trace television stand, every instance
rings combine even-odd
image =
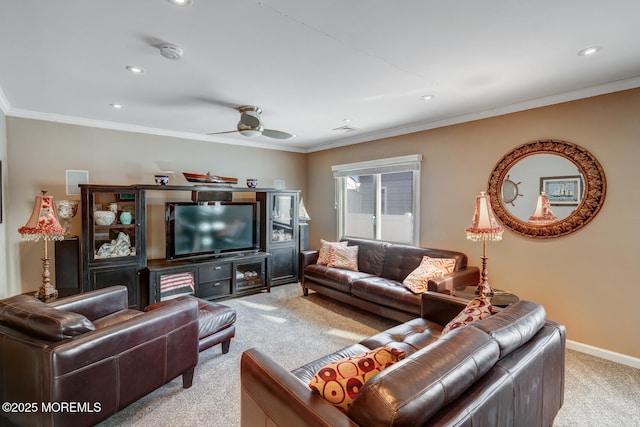
[[[198,260],[168,261],[164,259],[155,259],[147,260],[147,266],[143,271],[143,286],[147,286],[150,304],[175,297],[179,295],[191,293],[191,285],[196,297],[207,300],[221,300],[261,292],[270,292],[271,284],[271,267],[270,262],[271,254],[264,252],[256,252],[239,255]]]

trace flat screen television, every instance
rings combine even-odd
[[[259,250],[260,244],[258,213],[259,206],[257,202],[171,202],[166,204],[166,260],[193,259],[235,254],[245,252],[255,252]]]

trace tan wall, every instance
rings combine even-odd
[[[260,186],[273,187],[274,178],[284,180],[287,188],[305,190],[306,176],[306,162],[304,154],[166,137],[8,117],[7,122],[8,160],[10,167],[8,175],[9,188],[5,198],[5,216],[10,262],[14,267],[6,285],[0,291],[8,295],[37,289],[41,283],[43,243],[23,242],[16,230],[28,220],[35,196],[44,187],[55,200],[68,199],[79,200],[79,196],[66,196],[65,173],[67,169],[88,170],[90,184],[154,184],[153,175],[160,170],[159,164],[168,164],[178,172],[170,182],[179,185],[189,185],[180,172],[185,171],[217,174],[224,176],[238,177],[241,184],[248,178],[258,178]],[[147,249],[149,258],[164,258],[164,202],[169,199],[190,198],[190,193],[149,191],[148,196],[148,213],[149,231]],[[72,223],[72,234],[81,235],[81,221],[79,214]],[[53,258],[53,243],[50,243],[50,257]]]
[[[320,238],[336,238],[336,229],[332,165],[419,153],[423,155],[421,187],[421,245],[459,250],[468,253],[471,264],[480,265],[481,245],[465,239],[464,229],[469,225],[473,211],[474,197],[486,187],[490,172],[503,155],[518,145],[540,139],[557,138],[575,143],[592,152],[602,164],[608,181],[608,190],[605,204],[595,219],[584,228],[569,236],[547,240],[525,238],[507,230],[501,242],[487,244],[490,283],[495,287],[512,291],[521,297],[544,304],[549,318],[567,325],[569,340],[640,358],[640,340],[634,330],[640,291],[635,267],[640,253],[640,236],[637,225],[640,220],[640,192],[636,189],[640,178],[640,117],[640,89],[621,92],[413,134],[308,154],[308,197],[305,202],[311,217],[310,226],[311,247],[318,246]]]

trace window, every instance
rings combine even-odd
[[[412,244],[418,244],[419,230],[419,190],[421,154],[387,159],[332,166],[336,184],[339,237],[356,237]]]

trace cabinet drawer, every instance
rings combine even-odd
[[[226,296],[231,294],[231,280],[226,279],[215,281],[202,283],[198,284],[197,291],[197,297],[207,299],[207,298],[218,297]]]
[[[231,263],[225,263],[223,264],[215,264],[203,266],[199,267],[199,275],[198,279],[200,283],[207,282],[216,281],[220,279],[230,279],[232,267]]]

